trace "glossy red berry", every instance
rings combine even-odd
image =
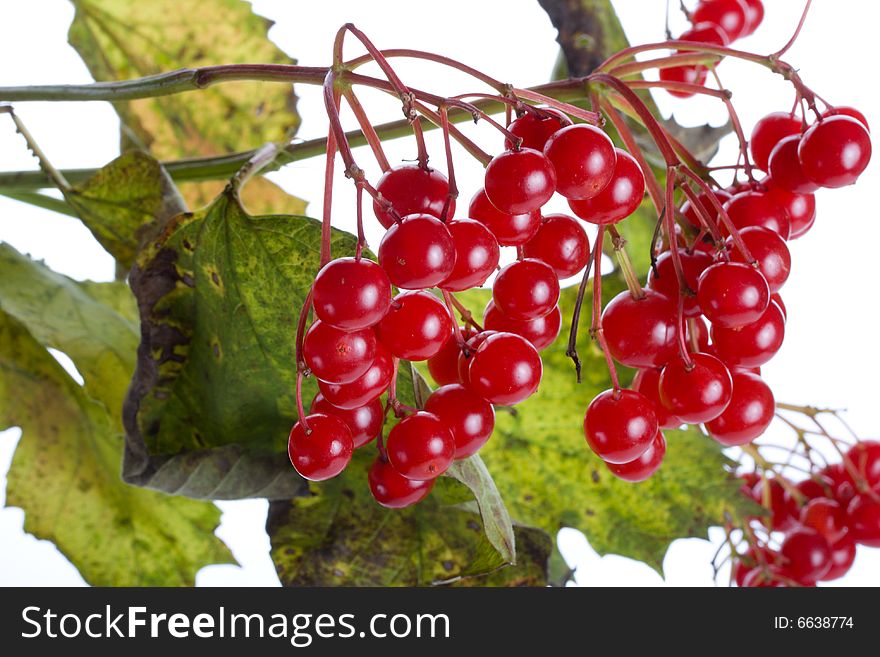
[[[331,261],[320,270],[315,278],[312,301],[316,316],[326,324],[349,331],[366,328],[377,323],[387,312],[391,298],[391,284],[385,271],[377,264],[364,258],[340,258]]]
[[[848,531],[846,513],[844,508],[834,500],[823,498],[818,498],[810,501],[801,509],[800,522],[803,526],[814,530],[824,537],[829,544],[833,544],[839,541]]]
[[[611,224],[621,221],[633,213],[641,204],[645,191],[645,182],[643,173],[635,159],[628,152],[615,148],[617,157],[613,176],[608,184],[593,198],[585,200],[569,200],[569,205],[574,213],[583,220],[595,224]]]
[[[522,336],[531,343],[539,351],[545,349],[553,343],[560,332],[561,324],[561,312],[558,306],[545,316],[532,320],[514,320],[503,313],[496,307],[494,301],[490,300],[485,309],[483,317],[483,324],[486,329],[501,332],[507,332]]]
[[[787,535],[780,549],[782,557],[786,560],[785,567],[795,581],[802,583],[814,583],[828,573],[831,566],[831,552],[830,547],[824,537],[814,530],[807,528],[799,528]]]
[[[439,285],[444,289],[452,291],[461,291],[481,286],[497,268],[500,255],[499,245],[495,237],[483,223],[468,219],[447,222],[447,227],[453,239],[455,251],[455,264],[451,274]]]
[[[814,499],[829,497],[833,496],[833,481],[824,475],[814,474],[809,478],[797,483],[796,487],[807,502]]]
[[[703,22],[697,25],[681,34],[678,40],[685,41],[691,41],[706,44],[724,46],[730,42],[728,36],[717,24]],[[680,66],[661,68],[659,72],[660,80],[668,82],[683,82],[698,85],[704,84],[708,74],[707,67],[699,65],[685,65]],[[686,91],[667,89],[667,92],[676,97],[683,98],[692,97],[694,93]],[[685,48],[680,48],[677,53],[692,52]]]
[[[736,371],[731,374],[733,387],[731,400],[727,407],[718,417],[706,423],[706,429],[716,441],[725,446],[737,446],[746,444],[762,435],[774,418],[775,410],[775,400],[771,389],[758,375],[743,371]]]
[[[750,14],[747,5],[741,0],[702,0],[691,14],[691,21],[695,24],[707,22],[719,26],[726,34],[730,43],[744,35],[748,27],[747,18]]]
[[[712,341],[716,353],[727,365],[747,368],[758,367],[770,361],[780,348],[784,340],[785,328],[785,318],[775,302],[771,302],[767,309],[758,320],[747,325],[731,329],[713,325],[712,330]]]
[[[400,217],[412,214],[429,214],[439,218],[447,201],[449,189],[447,178],[434,168],[423,168],[417,164],[404,164],[390,169],[383,174],[377,183],[376,189],[392,206]],[[376,217],[387,230],[395,223],[394,217],[379,203],[374,200],[373,207]],[[451,200],[447,215],[452,216],[456,204]]]
[[[759,518],[760,522],[773,531],[787,531],[796,526],[800,514],[797,503],[786,493],[785,487],[780,482],[780,477],[757,481],[752,491],[752,496],[755,501],[767,508],[770,513]]]
[[[764,8],[762,0],[743,0],[746,8],[746,23],[741,37],[745,37],[754,33],[763,20],[764,16]]]
[[[419,411],[404,418],[389,432],[386,443],[386,450],[389,461],[396,471],[406,478],[421,481],[435,479],[446,471],[452,463],[455,450],[455,443],[448,426],[434,414],[423,411]]]
[[[719,212],[711,200],[706,192],[700,192],[696,198],[709,215],[716,225],[720,226]],[[681,210],[682,214],[691,225],[700,229],[703,225],[700,219],[699,214],[693,204],[688,200],[682,205]],[[723,190],[714,190],[712,193],[722,206],[733,197],[731,194]]]
[[[318,379],[334,383],[349,383],[364,374],[372,364],[377,351],[375,333],[370,329],[362,329],[355,331],[343,331],[317,319],[305,334],[303,345],[303,356],[309,368]]]
[[[615,296],[607,305],[602,315],[602,323],[605,338],[612,356],[619,362],[630,367],[661,367],[677,354],[676,328],[677,324],[677,309],[675,304],[667,297],[649,288],[645,288],[643,298],[634,299],[629,291],[624,291]]]
[[[455,263],[455,245],[447,226],[435,217],[425,214],[413,214],[406,217],[387,231],[380,244],[378,252],[379,262],[393,284],[404,289],[422,289],[437,286],[452,273]]]
[[[623,464],[632,462],[649,449],[659,431],[657,419],[652,402],[639,393],[631,390],[606,390],[594,398],[587,409],[584,421],[584,429],[586,440],[593,451],[607,463]]]
[[[501,246],[521,246],[533,238],[540,228],[542,219],[539,209],[526,213],[512,215],[500,211],[489,201],[484,189],[480,189],[474,196],[469,205],[469,217],[485,225],[492,233]]]
[[[498,334],[498,331],[490,330],[484,330],[474,335],[466,340],[466,349],[459,350],[457,358],[458,381],[467,387],[470,385],[469,367],[476,351],[488,337]]]
[[[880,547],[880,503],[867,494],[854,496],[847,508],[847,514],[851,536],[857,543],[871,547]],[[875,490],[874,495],[879,494]]]
[[[856,485],[849,473],[842,463],[836,463],[825,467],[824,469],[820,471],[820,475],[830,480],[832,494],[834,499],[843,505],[848,504],[852,500],[856,493]]]
[[[350,428],[354,448],[358,448],[371,442],[378,436],[383,427],[385,414],[383,406],[379,399],[375,399],[363,406],[352,409],[343,409],[330,404],[321,393],[317,393],[310,407],[310,412],[334,416],[342,420]]]
[[[820,186],[807,178],[803,171],[798,154],[801,139],[801,135],[791,135],[780,140],[771,152],[768,165],[768,171],[775,185],[779,187],[795,193],[806,194],[815,192]]]
[[[544,217],[541,226],[535,236],[525,244],[523,252],[525,257],[539,260],[549,265],[560,279],[572,277],[584,269],[590,257],[590,247],[589,240],[583,228],[577,220],[565,214],[552,214]]]
[[[775,303],[779,308],[782,313],[784,321],[787,321],[787,310],[785,305],[780,294],[776,293],[771,295],[771,302]]]
[[[542,152],[528,148],[507,151],[493,158],[487,166],[485,174],[485,192],[491,203],[500,211],[509,214],[518,214],[527,213],[537,210],[549,200],[555,191],[555,173],[551,164]]]
[[[865,440],[856,444],[849,449],[846,454],[846,459],[857,474],[871,489],[880,485],[880,442],[872,440]]]
[[[731,221],[737,229],[742,229],[752,226],[763,226],[776,232],[784,239],[789,239],[791,229],[790,219],[784,208],[776,203],[774,199],[765,192],[753,191],[747,191],[734,196],[725,204],[725,208]]]
[[[523,402],[535,392],[540,384],[542,373],[542,365],[540,357],[534,346],[523,337],[511,333],[499,332],[487,337],[479,344],[469,360],[467,368],[468,380],[467,385],[477,394],[492,404],[503,405],[513,405]]]
[[[776,565],[777,561],[777,555],[770,549],[766,547],[750,546],[746,552],[737,556],[733,563],[733,576],[737,586],[743,587],[747,575],[755,569],[759,569],[763,567]]]
[[[782,138],[801,133],[802,122],[791,114],[786,112],[774,112],[764,117],[757,122],[753,129],[749,143],[753,161],[758,168],[766,172],[768,168],[769,157],[773,149]]]
[[[635,483],[644,481],[650,478],[660,467],[666,452],[666,440],[659,430],[647,450],[634,460],[623,464],[606,463],[607,468],[617,477],[623,480]]]
[[[872,151],[870,136],[864,125],[857,120],[848,116],[838,115],[817,122],[805,132],[800,144],[798,152],[804,175],[814,183],[827,188],[837,188],[853,184],[868,165]]]
[[[856,543],[848,533],[834,544],[830,545],[831,553],[831,569],[818,581],[832,581],[843,577],[851,568],[855,560],[856,554]]]
[[[511,263],[500,270],[496,278],[493,287],[493,299],[498,309],[511,319],[525,321],[536,319],[545,316],[555,308],[559,299],[560,289],[558,278],[550,266],[539,260],[528,258]]]
[[[679,248],[678,252],[685,280],[694,296],[684,296],[683,308],[685,317],[698,317],[701,312],[695,296],[698,278],[704,270],[713,264],[713,259],[711,255],[702,251],[689,251],[685,249]],[[680,287],[671,252],[666,250],[657,259],[654,267],[649,270],[647,284],[652,289],[660,293],[671,300],[677,300],[679,293]]]
[[[704,315],[713,325],[728,328],[737,328],[755,321],[763,315],[770,303],[770,292],[767,282],[758,270],[748,265],[734,262],[721,262],[708,267],[699,278],[697,289],[697,301]]]
[[[425,410],[437,416],[451,432],[455,443],[455,451],[454,456],[455,460],[466,458],[478,452],[491,436],[494,428],[495,414],[493,407],[488,402],[460,384],[451,384],[439,388],[430,395],[425,403]]]
[[[394,469],[389,463],[377,458],[372,465],[368,473],[368,481],[371,493],[376,501],[382,506],[393,509],[405,508],[417,503],[426,497],[432,489],[435,480],[418,481],[405,478]]]
[[[535,109],[538,111],[527,111],[510,123],[506,129],[522,139],[521,147],[542,151],[549,138],[558,131],[573,124],[571,119],[560,111],[553,108],[543,107]],[[512,149],[513,145],[509,140],[505,140],[505,149]]]
[[[428,292],[421,291],[398,294],[392,302],[390,310],[378,325],[376,331],[380,341],[396,357],[412,361],[426,360],[438,353],[453,331],[453,322],[445,305],[436,297]]]
[[[317,413],[309,415],[305,418],[309,430],[307,433],[301,421],[296,423],[290,433],[288,445],[288,455],[293,466],[303,478],[313,481],[321,481],[337,476],[350,462],[353,449],[352,433],[344,421],[334,416]]]
[[[865,128],[870,131],[870,127],[866,118],[862,112],[855,108],[847,106],[839,106],[835,107],[829,108],[824,111],[821,117],[826,118],[839,115],[848,116],[857,120],[864,125]]]
[[[393,366],[391,353],[379,343],[376,350],[376,356],[372,364],[366,372],[352,382],[343,384],[331,383],[319,380],[318,385],[321,392],[328,401],[335,406],[346,409],[352,409],[364,406],[380,396],[387,389],[391,382],[393,374]]]
[[[660,370],[655,368],[638,369],[630,387],[644,396],[653,403],[655,412],[660,429],[675,429],[681,426],[683,422],[668,411],[660,400],[659,391],[659,384]]]
[[[771,179],[767,181],[768,189],[767,193],[775,203],[785,209],[790,220],[790,231],[789,240],[797,239],[807,233],[814,223],[816,216],[816,202],[814,194],[796,194],[776,187]]]
[[[595,197],[610,181],[614,172],[617,155],[612,141],[601,128],[587,124],[577,124],[559,130],[548,140],[544,148],[544,154],[553,166],[556,177],[556,190],[563,196],[570,199],[587,199]]]
[[[659,381],[659,391],[661,402],[668,411],[685,422],[694,424],[708,422],[720,416],[730,403],[732,396],[732,381],[731,374],[723,363],[712,355],[704,353],[691,354],[691,364],[690,368],[682,359],[674,359],[663,368]]]
[[[790,274],[791,266],[791,255],[786,243],[777,233],[764,227],[755,226],[739,230],[740,236],[748,249],[752,257],[757,261],[759,270],[767,282],[771,293],[777,293],[787,280]],[[727,245],[732,261],[747,264],[745,258],[735,245],[732,238],[728,238]]]
[[[461,351],[454,333],[448,338],[439,351],[427,361],[428,369],[434,381],[440,386],[459,382],[458,361]],[[469,328],[459,327],[465,340],[470,339],[474,334]]]

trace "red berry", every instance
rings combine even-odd
[[[467,387],[470,383],[469,372],[469,367],[474,354],[481,344],[490,336],[498,334],[498,331],[490,330],[485,330],[477,334],[466,340],[466,350],[459,350],[457,358],[458,381]]]
[[[713,325],[728,328],[742,327],[759,319],[770,305],[770,292],[767,282],[758,270],[746,264],[731,262],[721,262],[707,268],[698,280],[697,299],[702,312]]]
[[[810,501],[801,509],[800,522],[803,526],[814,530],[824,537],[829,544],[837,543],[848,530],[845,509],[837,502],[830,499],[818,498]]]
[[[363,406],[352,409],[343,409],[330,404],[321,393],[318,393],[311,403],[310,413],[319,413],[336,417],[342,420],[350,429],[354,448],[359,448],[375,439],[382,430],[385,414],[383,406],[379,399],[375,399]]]
[[[788,239],[791,231],[790,219],[783,207],[777,204],[773,198],[764,192],[754,191],[747,191],[734,196],[724,206],[732,223],[738,229],[742,229],[752,226],[763,226],[776,232],[784,239]]]
[[[749,571],[744,575],[743,580],[742,587],[747,588],[757,588],[761,587],[774,588],[787,588],[788,584],[784,580],[789,578],[788,572],[780,566],[772,565],[765,568],[758,567]]]
[[[546,216],[535,236],[525,244],[523,252],[525,257],[539,260],[549,265],[560,279],[571,277],[583,270],[590,258],[590,246],[588,237],[579,222],[570,216],[562,214],[552,214]]]
[[[787,321],[787,311],[784,303],[781,296],[777,293],[771,295],[771,301],[775,303],[779,308],[782,313],[784,321]]]
[[[326,324],[349,331],[366,328],[377,323],[387,312],[391,298],[391,284],[385,271],[377,264],[364,258],[339,258],[329,262],[317,273],[313,288],[313,306],[317,317]]]
[[[872,151],[870,136],[864,125],[857,120],[848,116],[838,115],[817,122],[805,132],[799,147],[799,156],[804,175],[814,183],[827,188],[837,188],[853,184],[869,163]]]
[[[703,224],[700,220],[698,212],[691,202],[688,200],[681,206],[681,211],[684,216],[691,225],[697,228],[701,228]],[[717,226],[720,221],[718,211],[706,192],[699,192],[697,199]],[[722,206],[732,198],[731,194],[723,190],[715,190],[712,193]]]
[[[389,350],[396,357],[412,361],[425,360],[437,354],[453,331],[453,324],[448,311],[442,302],[428,292],[410,292],[397,295],[392,302],[390,310],[377,327],[378,338]]]
[[[825,538],[813,529],[799,528],[787,535],[780,549],[783,559],[787,560],[786,569],[794,580],[800,583],[814,583],[826,574],[831,568],[831,550]]]
[[[750,546],[746,552],[737,556],[733,562],[733,574],[734,580],[739,587],[743,587],[747,575],[755,569],[760,569],[764,567],[776,565],[777,555],[770,549],[766,547],[754,546]]]
[[[671,251],[665,251],[657,259],[654,267],[649,270],[647,284],[652,289],[673,300],[678,298],[680,287],[676,274]],[[714,262],[712,256],[702,251],[696,251],[690,252],[679,247],[678,251],[685,280],[691,291],[696,292],[698,279],[702,272]],[[695,296],[684,296],[684,316],[689,317],[698,317],[701,313]]]
[[[455,445],[454,456],[456,460],[466,458],[476,453],[490,438],[494,429],[495,415],[493,407],[487,402],[460,384],[450,384],[437,389],[428,398],[425,404],[425,410],[437,416],[451,432]]]
[[[789,277],[791,265],[791,255],[785,241],[778,234],[771,230],[760,226],[754,226],[740,230],[740,236],[751,254],[758,264],[758,268],[766,280],[771,293],[776,293],[782,287]],[[728,238],[727,247],[730,252],[731,260],[735,262],[747,263],[743,255],[735,246],[732,238]]]
[[[587,124],[577,124],[559,130],[548,140],[544,148],[544,154],[553,166],[556,177],[556,190],[563,196],[570,199],[587,199],[595,197],[610,181],[615,169],[616,153],[613,142],[600,128]]]
[[[497,268],[500,255],[499,245],[493,234],[483,223],[469,219],[448,222],[447,227],[453,239],[455,251],[455,264],[449,276],[442,282],[441,288],[452,291],[461,291],[481,286]]]
[[[541,215],[539,210],[521,214],[512,215],[500,211],[489,201],[484,189],[480,189],[471,200],[469,207],[469,217],[485,225],[492,233],[501,246],[516,246],[523,245],[535,236],[541,225]]]
[[[319,380],[318,385],[321,392],[328,401],[335,406],[346,409],[351,409],[364,406],[380,396],[387,389],[391,382],[393,374],[393,366],[391,353],[383,345],[379,344],[376,350],[376,355],[372,364],[363,375],[351,382],[343,384],[331,383]]]
[[[550,266],[536,259],[524,259],[510,264],[501,269],[495,280],[493,287],[493,299],[499,310],[512,319],[523,321],[535,319],[545,316],[555,308],[559,298],[560,290],[558,278]]]
[[[376,190],[389,202],[400,217],[415,214],[428,214],[439,217],[447,200],[449,189],[447,178],[437,170],[430,168],[424,169],[417,164],[404,164],[387,170],[377,182]],[[375,199],[373,205],[374,213],[384,228],[390,228],[396,221]],[[452,217],[455,207],[455,202],[451,200],[447,215]]]
[[[808,501],[821,498],[830,497],[833,493],[833,482],[830,478],[816,474],[800,482],[796,486],[797,489],[804,497]]]
[[[747,5],[741,0],[702,0],[691,14],[691,21],[695,24],[707,22],[718,26],[725,32],[728,38],[728,42],[732,42],[744,35],[748,27],[746,15],[750,15]]]
[[[732,372],[733,390],[731,400],[727,407],[718,417],[706,423],[706,428],[715,440],[724,446],[736,446],[748,443],[762,435],[773,419],[775,411],[775,400],[771,390],[759,376],[748,372]]]
[[[641,204],[645,191],[645,182],[643,172],[634,158],[628,153],[620,149],[615,149],[617,156],[614,173],[609,183],[594,198],[583,200],[569,200],[569,206],[578,217],[587,222],[600,225],[617,223],[632,214]]]
[[[483,323],[486,329],[501,332],[507,332],[522,336],[531,343],[539,351],[548,347],[554,342],[560,331],[561,325],[561,312],[557,306],[548,314],[540,318],[532,320],[513,320],[499,310],[495,304],[491,299],[484,310]]]
[[[293,466],[303,478],[313,481],[321,481],[337,476],[347,466],[351,459],[353,448],[351,431],[343,420],[333,416],[318,413],[309,415],[305,418],[309,431],[304,428],[302,422],[297,422],[291,430],[288,445],[288,455]]]
[[[455,443],[449,428],[436,415],[423,411],[419,411],[404,418],[389,432],[386,443],[386,450],[389,461],[396,471],[406,478],[421,481],[435,479],[446,471],[452,463],[455,450]]]
[[[801,139],[801,135],[791,135],[780,140],[771,152],[768,165],[768,172],[772,177],[775,185],[792,192],[803,194],[813,193],[819,188],[817,184],[808,179],[804,173],[798,156],[798,152]]]
[[[720,416],[730,403],[732,396],[732,381],[731,374],[723,363],[715,357],[705,353],[696,353],[691,355],[692,365],[689,369],[686,363],[680,359],[673,360],[663,368],[659,381],[659,391],[661,402],[668,411],[685,422],[694,424],[708,422]]]
[[[605,463],[609,470],[617,477],[626,481],[635,483],[647,480],[659,469],[666,452],[666,441],[662,433],[658,430],[657,434],[646,451],[634,460],[623,464]]]
[[[549,200],[555,191],[555,175],[552,165],[542,152],[527,147],[516,151],[507,151],[493,158],[486,168],[485,177],[485,192],[491,203],[500,211],[509,214],[518,214],[527,213],[537,210]]]
[[[458,361],[461,352],[454,332],[447,339],[439,351],[426,362],[431,376],[438,385],[445,385],[459,382]],[[473,333],[469,328],[459,327],[465,341],[473,337]]]
[[[318,379],[334,383],[348,383],[363,375],[373,363],[377,350],[375,333],[370,329],[363,329],[347,332],[316,319],[305,335],[303,345],[303,356],[309,368]]]
[[[825,110],[822,115],[823,118],[840,115],[848,116],[857,120],[869,131],[870,127],[866,118],[863,113],[853,107],[843,106],[839,106],[837,107],[829,108]]]
[[[740,37],[744,37],[754,33],[763,20],[764,16],[764,8],[762,0],[743,0],[746,7],[746,22],[744,30]]]
[[[880,547],[880,503],[867,494],[857,495],[852,499],[847,508],[847,513],[851,537],[858,543],[871,547]],[[875,490],[873,495],[879,494]]]
[[[716,24],[704,22],[697,25],[681,34],[678,40],[685,41],[691,41],[706,44],[725,46],[729,43],[728,35]],[[676,82],[684,82],[699,85],[704,84],[708,74],[707,67],[700,65],[686,65],[659,69],[659,73],[661,81]],[[694,93],[676,90],[667,90],[671,95],[681,98],[692,97]],[[677,49],[678,53],[692,52],[685,48]]]
[[[484,338],[472,355],[467,366],[468,385],[474,392],[493,404],[502,405],[514,405],[524,401],[536,391],[541,380],[542,372],[542,365],[540,357],[534,346],[523,337],[511,333],[499,332]]]
[[[630,390],[606,390],[594,398],[587,409],[584,421],[584,432],[590,448],[601,458],[608,463],[623,464],[632,462],[649,449],[659,431],[657,419],[652,402],[640,393]]]
[[[368,481],[371,492],[374,498],[381,506],[394,509],[401,509],[417,503],[426,497],[433,487],[435,480],[419,481],[408,479],[399,474],[389,463],[377,458],[372,465],[368,473]]]
[[[660,401],[659,390],[659,384],[660,370],[653,368],[639,369],[631,383],[631,389],[637,391],[648,399],[653,403],[655,414],[657,418],[660,429],[675,429],[681,426],[683,423],[680,419],[671,414]]]
[[[770,154],[775,146],[782,138],[792,135],[801,133],[802,125],[801,120],[786,112],[774,112],[764,117],[757,122],[753,129],[749,143],[753,161],[760,170],[767,171]]]
[[[856,485],[849,473],[842,463],[836,463],[825,467],[819,474],[831,480],[831,485],[833,498],[843,505],[847,505],[852,500],[856,493]]]
[[[770,515],[759,517],[760,522],[773,531],[787,531],[796,526],[799,515],[797,503],[787,494],[784,486],[780,482],[778,477],[759,481],[753,488],[752,496],[755,501],[764,506],[770,511]]]
[[[455,245],[447,226],[435,217],[425,214],[413,214],[405,217],[401,222],[394,225],[387,231],[380,244],[378,252],[379,263],[384,268],[393,284],[405,289],[422,289],[437,286],[452,273],[455,263]]]
[[[553,108],[541,107],[534,111],[527,111],[510,123],[506,129],[522,139],[521,147],[542,151],[549,138],[560,129],[572,125],[571,119],[560,111]],[[512,149],[513,145],[509,140],[505,140],[505,149]]]
[[[831,553],[831,567],[829,571],[819,579],[822,581],[832,581],[843,577],[851,568],[855,560],[856,554],[856,543],[848,533],[834,544],[830,545]]]
[[[772,180],[767,181],[768,188],[767,195],[778,205],[785,209],[790,219],[790,231],[789,240],[797,239],[807,233],[815,221],[816,215],[816,203],[814,194],[798,194],[775,187]]]
[[[644,288],[644,298],[635,299],[629,291],[624,291],[615,296],[607,305],[602,315],[603,331],[610,351],[615,360],[629,367],[660,367],[674,357],[677,352],[676,328],[677,324],[677,310],[675,304],[668,298],[649,288]]]
[[[865,440],[853,446],[847,451],[846,456],[847,461],[854,469],[860,478],[864,480],[870,488],[880,486],[880,442],[869,440]]]
[[[781,310],[775,303],[771,303],[760,319],[747,325],[732,329],[712,325],[712,341],[716,353],[726,364],[745,368],[758,367],[770,361],[778,351],[784,341],[785,320]]]

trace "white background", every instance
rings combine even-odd
[[[808,236],[791,244],[795,269],[783,293],[789,313],[787,344],[763,373],[780,400],[849,409],[848,420],[862,436],[877,436],[877,294],[874,263],[880,238],[876,194],[880,180],[876,161],[855,187],[819,193],[819,219]],[[411,47],[441,52],[471,64],[500,79],[524,86],[546,82],[556,57],[555,30],[535,0],[448,0],[430,5],[409,2],[338,0],[318,4],[255,0],[254,10],[276,21],[269,37],[303,65],[327,65],[336,28],[350,20],[366,31],[380,47]],[[858,106],[875,126],[880,126],[880,99],[875,81],[876,10],[873,3],[851,0],[816,0],[802,36],[785,58],[800,68],[806,82],[831,102]],[[88,71],[65,39],[74,10],[65,0],[0,1],[0,85],[90,82]],[[111,280],[113,262],[78,221],[0,197],[0,238],[75,279]],[[107,103],[19,103],[18,112],[56,167],[102,166],[118,154],[118,118]],[[713,585],[710,559],[722,537],[720,530],[711,531],[712,542],[694,539],[676,541],[666,555],[664,580],[644,564],[616,556],[598,557],[580,531],[562,530],[560,544],[581,585]],[[277,585],[263,526],[267,504],[261,500],[219,504],[225,513],[218,534],[232,549],[241,566],[208,566],[197,574],[198,585]],[[77,571],[51,544],[24,534],[21,509],[0,509],[0,585],[84,585]],[[719,69],[726,86],[734,91],[734,101],[747,130],[766,112],[789,109],[794,98],[790,86],[760,67],[729,60]],[[735,46],[761,53],[774,51],[788,39],[800,15],[801,2],[767,0],[767,17],[757,33]],[[619,0],[615,4],[632,43],[663,40],[664,0]],[[445,94],[479,90],[475,83],[430,65],[394,62],[405,82]],[[315,159],[292,164],[271,177],[292,193],[316,203],[321,196],[322,161]],[[656,99],[665,113],[673,112],[682,124],[721,123],[726,119],[722,104],[714,99],[674,100],[660,91]],[[318,89],[299,86],[302,138],[324,136],[327,126]],[[0,169],[36,168],[9,121],[0,115]],[[880,551],[860,548],[855,568],[838,585],[880,585]],[[353,229],[353,194],[349,181],[337,181],[334,222],[344,228]],[[400,118],[399,105],[366,90],[362,99],[375,122]],[[457,159],[463,203],[480,184],[480,167],[463,153]],[[0,433],[0,478],[6,473],[21,432],[15,429]],[[412,141],[400,140],[386,145],[391,163],[415,156]],[[465,128],[492,152],[501,143],[488,126]],[[378,176],[366,149],[355,153],[373,181]],[[442,147],[433,133],[428,143],[436,165],[443,167]],[[733,161],[737,145],[732,137],[723,142],[720,160]],[[783,428],[773,426],[770,438],[777,442],[789,440]],[[376,223],[367,234],[374,248],[381,236]],[[676,35],[686,28],[677,12],[672,25]]]

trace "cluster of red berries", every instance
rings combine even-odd
[[[289,455],[296,470],[310,481],[336,476],[348,463],[354,450],[380,435],[386,413],[379,396],[392,389],[397,360],[424,361],[439,387],[428,397],[423,410],[403,409],[391,398],[389,406],[403,417],[390,431],[369,474],[370,489],[379,504],[400,509],[422,499],[454,460],[474,455],[492,435],[495,405],[511,406],[526,400],[537,390],[543,370],[539,351],[550,345],[560,332],[559,281],[583,271],[590,257],[590,243],[582,226],[571,216],[560,214],[541,215],[541,207],[557,192],[568,199],[573,211],[584,220],[600,224],[617,222],[632,213],[644,197],[645,183],[641,169],[630,154],[617,148],[601,129],[587,124],[574,125],[565,114],[552,109],[528,107],[508,126],[508,133],[522,143],[511,143],[487,165],[484,186],[470,201],[467,219],[451,219],[455,206],[446,176],[422,164],[407,164],[387,170],[378,182],[374,213],[387,230],[378,249],[378,264],[364,257],[340,258],[327,263],[316,276],[311,299],[316,319],[303,337],[302,358],[321,389],[308,416],[294,426],[289,438]],[[498,269],[501,246],[518,247],[519,258],[498,271],[482,323],[460,327],[453,316],[451,293],[480,286]],[[429,291],[438,287],[447,304]],[[392,285],[405,291],[392,298]]]
[[[780,532],[782,537],[777,548],[759,540],[754,530],[747,532],[749,547],[745,552],[734,555],[732,578],[739,587],[761,587],[815,586],[817,582],[835,580],[846,574],[855,560],[857,544],[880,548],[880,442],[863,440],[846,451],[843,462],[828,465],[809,478],[795,484],[780,475],[762,478],[756,473],[741,474],[743,492],[767,508],[768,514],[752,520],[772,532]]]
[[[764,9],[762,0],[701,0],[689,17],[692,27],[680,35],[677,40],[688,41],[716,46],[728,46],[738,39],[753,34],[764,18]],[[666,67],[659,70],[660,79],[666,82],[680,82],[699,85],[705,84],[708,74],[706,66],[697,64]],[[676,90],[669,90],[670,94],[683,98],[693,96],[691,92]],[[677,53],[687,53],[687,49],[679,49]]]
[[[776,354],[783,342],[787,311],[778,293],[790,274],[791,257],[785,241],[805,235],[815,220],[815,189],[853,184],[870,161],[871,147],[867,124],[857,109],[838,107],[828,110],[809,128],[792,115],[775,113],[760,120],[752,133],[751,150],[756,166],[771,173],[762,180],[695,195],[681,206],[680,214],[697,235],[689,242],[681,231],[675,253],[666,245],[649,274],[647,289],[624,291],[608,303],[601,318],[604,337],[615,361],[638,370],[631,390],[609,390],[596,397],[587,410],[584,427],[589,444],[616,476],[631,481],[644,481],[659,468],[666,449],[661,430],[688,424],[704,424],[709,435],[725,446],[743,445],[762,435],[776,412],[773,393],[760,376],[760,368]],[[735,233],[722,242],[705,237],[712,223],[716,231],[725,232],[718,209],[722,207]],[[737,239],[745,245],[757,266],[749,265]]]

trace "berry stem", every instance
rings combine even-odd
[[[450,136],[450,127],[448,117],[448,110],[446,105],[441,105],[440,110],[441,126],[443,134],[445,153],[447,165],[448,191],[439,219],[445,223],[448,218],[449,211],[456,199],[458,198],[459,192],[456,181]]]
[[[717,225],[711,215],[705,207],[699,197],[690,187],[685,180],[680,186],[680,188],[693,208],[704,230],[708,231],[716,245],[720,247],[724,245],[724,241],[721,235]]]
[[[305,413],[302,397],[302,384],[304,376],[302,371],[298,370],[297,372],[295,388],[295,396],[299,423],[301,424],[306,435],[311,434],[311,429],[308,425],[306,411]]]
[[[322,219],[321,248],[320,264],[321,268],[331,259],[331,227],[333,184],[335,165],[335,160],[338,146],[332,121],[328,132],[325,168]],[[329,107],[333,109],[338,120],[339,94],[331,89],[331,95],[329,99],[325,98],[328,104],[328,114],[330,114]]]
[[[359,181],[356,185],[356,207],[357,229],[357,243],[355,253],[355,259],[360,261],[363,249],[365,247],[366,241],[363,225],[363,184]]]
[[[376,132],[359,100],[353,90],[349,87],[343,93],[348,104],[357,119],[359,125],[383,173],[390,169],[390,166],[382,145],[381,139]]]
[[[593,265],[595,250],[601,250],[601,244],[597,241],[593,247],[594,251],[588,261],[582,276],[573,310],[566,356],[572,359],[574,364],[578,383],[582,381],[581,373],[582,366],[577,349],[577,339],[582,308],[588,283]]]
[[[609,225],[608,230],[612,240],[612,244],[628,288],[631,295],[634,300],[644,299],[646,295],[635,272],[631,261],[625,249],[626,241],[617,230],[615,226]]]
[[[452,304],[459,313],[462,320],[467,324],[469,324],[478,331],[481,332],[485,329],[473,318],[471,311],[462,304],[454,295],[450,293],[449,298]]]
[[[724,99],[729,99],[730,93],[723,89],[715,89],[691,83],[641,80],[626,81],[626,85],[631,89],[651,89],[658,88],[671,91],[675,91]]]
[[[593,268],[594,272],[591,335],[598,343],[604,355],[611,379],[615,397],[619,395],[621,389],[615,365],[606,341],[602,324],[602,311],[601,266],[602,248],[606,226],[600,224],[593,252],[594,259]]]
[[[402,403],[397,399],[397,382],[399,367],[399,360],[396,356],[392,358],[393,368],[393,374],[388,395],[388,403],[396,417],[400,418],[404,416],[408,413],[413,413],[419,410]]]
[[[417,145],[417,158],[420,169],[427,171],[429,158],[425,141],[423,128],[421,122],[421,115],[418,115],[411,123],[414,135]]]
[[[647,70],[672,68],[682,66],[711,66],[718,63],[722,58],[721,56],[702,53],[684,52],[646,60],[630,62],[618,65],[608,71],[608,73],[620,78],[640,74]]]
[[[455,316],[454,308],[455,308],[454,300],[451,294],[448,290],[442,289],[442,295],[449,315],[452,320],[454,336],[459,347],[466,356],[468,349],[467,351],[466,341],[461,331],[457,320]]]
[[[752,165],[748,151],[748,143],[744,134],[743,128],[731,99],[730,91],[726,91],[721,97],[727,109],[732,124],[740,146],[740,153],[744,169],[749,182],[755,182],[752,170]],[[719,88],[724,89],[718,74],[716,65],[709,68]]]
[[[803,11],[795,31],[793,35],[785,45],[777,51],[770,55],[770,58],[777,59],[783,56],[795,43],[803,27],[811,5],[812,0],[807,0],[804,7]]]
[[[688,372],[694,367],[690,354],[687,348],[683,319],[683,312],[684,296],[688,294],[693,295],[688,285],[683,271],[675,228],[674,211],[675,169],[671,167],[666,170],[666,198],[665,227],[667,243],[674,269],[679,285],[678,290],[676,331],[680,355]]]
[[[602,125],[602,116],[596,112],[582,109],[575,106],[534,90],[516,88],[511,91],[516,97],[523,98],[553,107],[593,125]],[[589,78],[584,78],[579,80],[574,80],[572,82],[584,84]]]

